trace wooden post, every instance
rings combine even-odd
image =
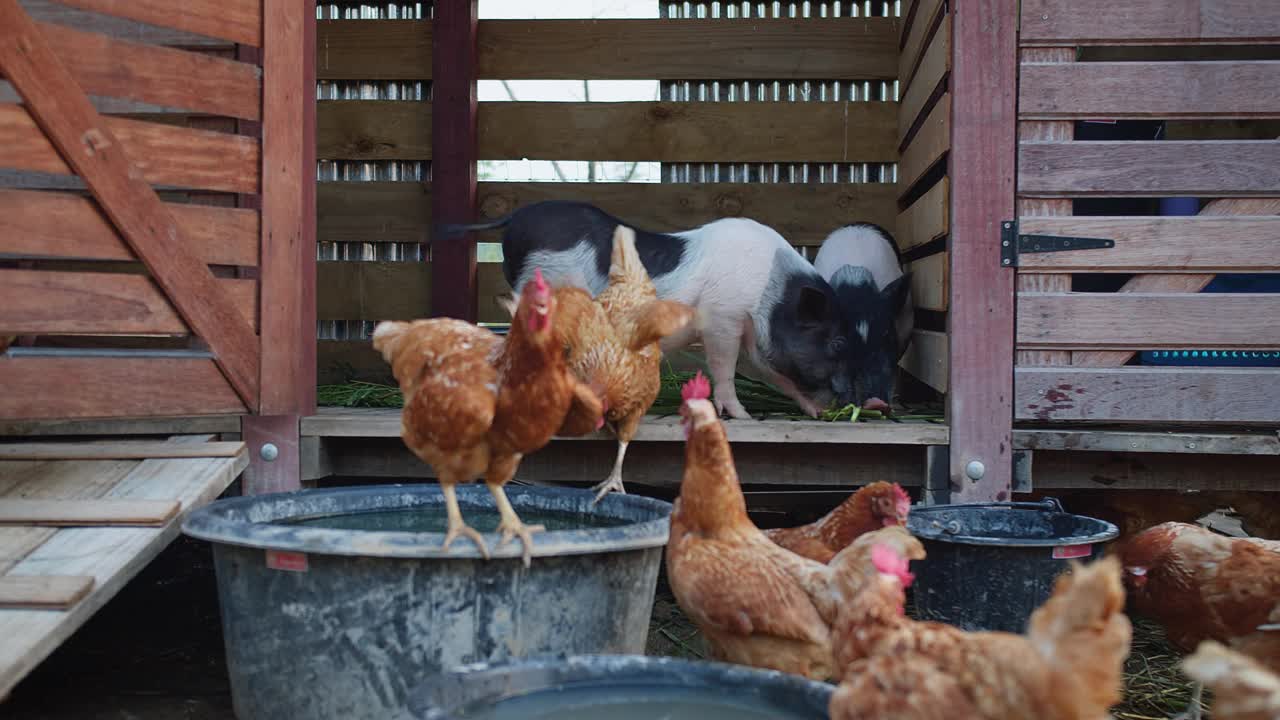
[[[316,331],[315,268],[316,246],[315,174],[316,162],[315,115],[315,10],[310,0],[275,0],[264,4],[262,61],[263,67],[263,114],[262,225],[260,245],[261,397],[257,415],[243,418],[242,431],[250,452],[250,467],[246,472],[245,493],[258,493],[299,489],[301,472],[298,450],[300,417],[314,412],[316,385]]]
[[[951,350],[948,413],[951,435],[950,468],[951,502],[1008,500],[1011,492],[1011,437],[1014,336],[1014,272],[999,265],[1001,221],[1014,219],[1016,151],[1017,0],[956,0],[951,7],[953,18],[953,47],[951,85],[953,112],[949,176],[958,180],[952,184],[951,289],[949,324]]]
[[[475,214],[477,179],[477,36],[478,0],[446,0],[436,4],[433,22],[432,139],[431,192],[433,225],[472,222]],[[458,237],[444,238],[434,231],[430,255],[432,284],[432,315],[455,317],[473,321],[477,318],[475,236],[471,233]]]

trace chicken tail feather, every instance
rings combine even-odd
[[[623,225],[618,225],[614,233],[610,267],[609,274],[610,282],[619,281],[631,281],[644,283],[649,281],[649,275],[641,260],[637,250],[634,230]]]
[[[653,300],[633,310],[635,321],[630,325],[633,329],[630,337],[625,339],[630,350],[636,352],[682,329],[693,319],[694,313],[690,307],[679,302],[664,300]]]
[[[389,363],[393,362],[396,351],[411,323],[400,321],[382,321],[376,326],[372,337],[373,346],[376,351],[380,352],[384,360]]]

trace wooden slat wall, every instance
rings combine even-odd
[[[950,255],[945,251],[950,230],[951,179],[945,169],[952,138],[952,96],[949,91],[952,56],[952,15],[941,0],[917,0],[908,11],[899,60],[901,101],[894,135],[901,154],[898,173],[899,213],[896,223],[898,247],[914,260],[907,265],[912,273],[912,300],[918,309],[944,313],[949,309]],[[918,330],[899,365],[941,393],[949,388],[949,347],[945,334]],[[936,172],[941,164],[945,172]]]
[[[1217,133],[1222,123],[1280,117],[1280,66],[1273,53],[1243,47],[1229,54],[1201,45],[1280,45],[1280,4],[1263,0],[1023,0],[1021,18],[1022,67],[1018,106],[1022,127],[1018,161],[1019,233],[1113,239],[1115,248],[1021,255],[1018,272],[1016,416],[1026,420],[1219,423],[1280,422],[1280,405],[1271,389],[1280,387],[1280,369],[1122,367],[1139,351],[1159,349],[1280,349],[1280,338],[1271,319],[1280,308],[1280,294],[1199,294],[1217,272],[1280,272],[1280,140],[1235,139],[1259,135]],[[1197,217],[1073,215],[1076,198],[1179,197],[1210,199]],[[1072,141],[1074,120],[1152,119],[1170,121],[1169,141]],[[1156,63],[1135,55],[1131,62],[1092,61],[1092,57],[1123,59],[1099,50],[1077,59],[1078,45],[1171,45]],[[1072,293],[1073,273],[1136,273],[1115,293]]]

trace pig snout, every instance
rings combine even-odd
[[[862,405],[862,410],[867,410],[878,411],[884,413],[888,413],[891,409],[889,403],[878,397],[871,397],[864,401]]]

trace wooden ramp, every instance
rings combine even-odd
[[[0,442],[0,638],[0,699],[84,623],[179,534],[182,519],[192,509],[218,497],[239,475],[249,462],[244,443],[211,441],[209,435],[182,435],[159,441],[130,440],[56,443]]]

